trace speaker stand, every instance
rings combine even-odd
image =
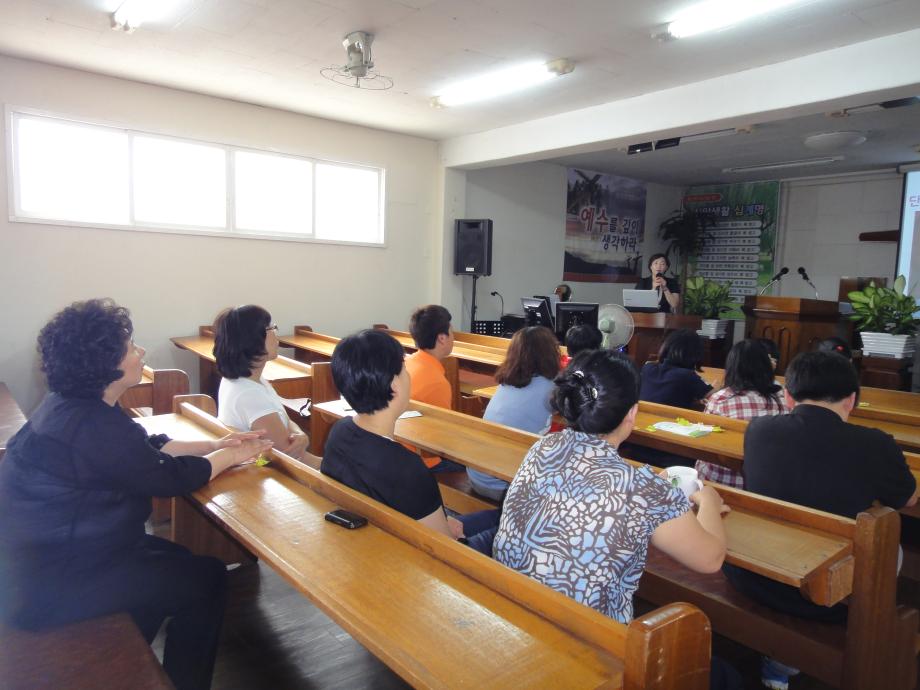
[[[472,286],[471,313],[470,329],[472,330],[472,325],[476,318],[476,303],[477,285],[478,275],[475,274],[471,276],[473,281]]]

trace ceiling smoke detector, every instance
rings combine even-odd
[[[338,84],[354,88],[373,90],[383,90],[390,89],[393,85],[393,80],[375,71],[371,51],[374,35],[363,31],[355,31],[346,35],[342,42],[346,52],[347,63],[343,66],[323,68],[319,71],[323,77]]]

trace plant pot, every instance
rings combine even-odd
[[[700,329],[697,333],[702,336],[711,338],[724,337],[727,333],[728,324],[727,320],[717,319],[702,319]]]
[[[865,331],[860,333],[862,341],[862,350],[864,355],[900,358],[912,356],[916,349],[916,335],[895,335],[887,333]]]

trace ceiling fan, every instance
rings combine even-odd
[[[374,35],[363,31],[353,31],[346,35],[342,42],[346,52],[346,65],[323,68],[319,71],[323,77],[338,84],[354,88],[373,90],[385,90],[393,87],[393,79],[380,74],[375,69],[371,51]]]

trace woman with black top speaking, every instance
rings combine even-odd
[[[635,290],[659,290],[659,311],[667,313],[677,313],[680,302],[680,285],[676,279],[664,277],[664,273],[670,268],[670,262],[665,254],[657,253],[650,257],[648,264],[650,276],[642,278],[636,283]]]

